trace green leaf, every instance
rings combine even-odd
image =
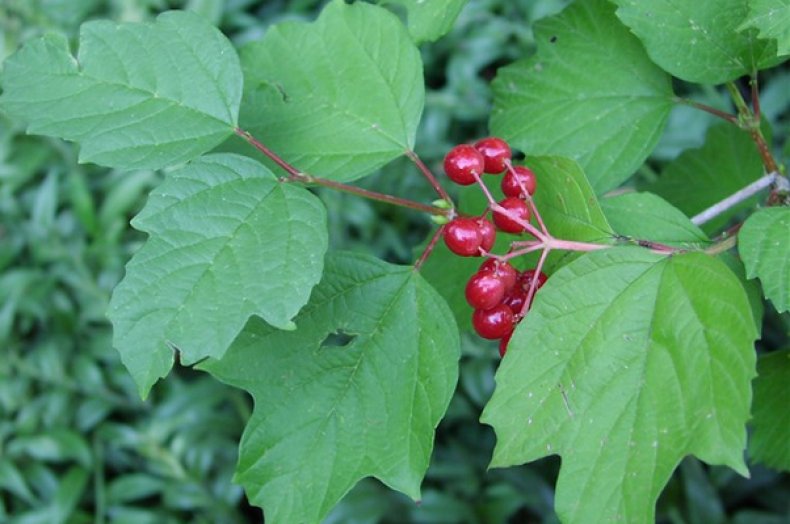
[[[458,330],[445,303],[411,267],[394,266],[367,256],[352,254],[333,254],[328,256],[324,278],[297,319],[297,332],[276,331],[257,320],[251,321],[222,360],[204,362],[201,366],[223,381],[251,392],[256,406],[242,439],[237,476],[253,503],[263,506],[268,523],[318,523],[360,479],[370,475],[417,500],[420,496],[420,483],[430,460],[434,429],[445,412],[457,381],[459,350]]]
[[[379,4],[401,6],[406,9],[408,30],[416,43],[434,41],[449,32],[458,16],[469,0],[445,0],[441,1],[409,0],[378,0]]]
[[[640,43],[616,18],[613,7],[605,0],[591,0],[575,3],[558,15],[538,22],[535,26],[537,55],[499,70],[493,85],[494,105],[491,120],[491,130],[528,154],[555,154],[575,158],[587,174],[595,191],[600,193],[617,186],[638,168],[659,140],[671,108],[672,91],[670,77],[652,63]]]
[[[790,310],[790,241],[790,207],[774,207],[760,210],[748,218],[738,234],[738,249],[746,268],[748,279],[759,277],[766,297],[772,301],[777,311],[781,312]]]
[[[754,394],[752,432],[749,444],[749,454],[755,461],[776,469],[790,471],[790,412],[787,408],[787,400],[790,396],[790,348],[762,355],[758,360],[757,365],[758,376],[754,383]]]
[[[605,241],[612,237],[612,230],[587,179],[583,170],[575,161],[561,157],[530,157],[527,161],[527,166],[536,173],[537,187],[535,195],[535,203],[549,231],[554,237],[567,240],[586,241]]]
[[[120,168],[158,168],[187,161],[216,146],[231,134],[236,123],[242,88],[241,68],[233,47],[221,33],[195,14],[184,12],[165,12],[150,24],[98,21],[82,25],[78,57],[73,57],[63,36],[50,34],[28,44],[6,61],[0,81],[4,90],[0,106],[12,116],[29,123],[28,132],[59,137],[81,143],[80,160]]]
[[[308,300],[311,289],[320,279],[327,242],[325,209],[318,199],[306,189],[279,182],[268,170],[253,160],[235,155],[219,154],[204,157],[169,175],[167,180],[152,194],[146,207],[133,221],[134,226],[151,236],[128,265],[126,276],[114,291],[108,314],[114,325],[114,343],[144,397],[157,379],[166,375],[173,363],[173,350],[179,350],[183,364],[191,364],[208,356],[220,358],[251,315],[258,315],[275,327],[287,327],[291,319]]]
[[[657,195],[650,193],[625,193],[613,197],[602,199],[601,204],[608,219],[617,233],[636,239],[649,240],[669,245],[683,247],[692,244],[708,243],[709,239],[701,229],[693,224],[685,214]]]
[[[721,123],[710,128],[704,145],[698,149],[687,150],[664,168],[658,181],[647,188],[665,199],[689,216],[695,215],[761,177],[763,173],[762,162],[758,151],[747,133],[728,123]],[[713,231],[719,229],[735,214],[753,205],[758,198],[754,197],[737,206],[706,224],[705,231]]]
[[[318,176],[344,181],[358,179],[412,149],[424,102],[424,85],[420,55],[409,34],[396,16],[385,9],[364,3],[347,4],[335,0],[328,5],[315,23],[287,22],[268,29],[263,39],[244,48],[241,54],[245,77],[245,94],[241,116],[242,126],[302,171]],[[300,57],[286,60],[282,57]]]
[[[777,55],[790,55],[790,0],[748,0],[749,12],[747,19],[737,28],[740,32],[752,27],[759,31],[758,37],[765,39],[775,39],[777,44]]]
[[[611,0],[618,5],[617,15],[643,42],[648,53],[654,62],[673,75],[690,82],[709,84],[720,84],[775,64],[776,43],[756,39],[756,31],[738,32],[738,27],[747,15],[747,0],[688,1],[660,0]]]
[[[497,387],[480,420],[494,427],[498,440],[491,465],[499,467],[525,463],[554,453],[563,457],[557,488],[556,510],[564,523],[653,522],[655,499],[682,458],[691,453],[710,464],[725,464],[747,475],[743,459],[755,361],[753,342],[757,336],[746,294],[732,272],[717,259],[696,253],[663,257],[633,246],[592,252],[581,257],[554,274],[537,296],[531,311],[517,329],[496,377]]]

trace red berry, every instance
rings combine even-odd
[[[499,353],[501,358],[503,358],[507,350],[507,347],[512,337],[513,332],[511,331],[510,333],[501,338],[500,342],[499,343]]]
[[[475,179],[474,174],[480,175],[483,173],[485,161],[482,155],[471,145],[462,144],[455,147],[448,152],[444,160],[444,170],[448,177],[459,185],[470,185],[475,183]]]
[[[528,287],[530,286],[535,273],[535,269],[529,269],[531,270],[526,270],[519,274],[518,278],[522,288],[526,290],[530,288]],[[541,271],[538,276],[536,287],[536,290],[541,288],[545,283],[548,278],[545,274]]]
[[[513,288],[517,282],[518,274],[517,270],[507,262],[500,262],[492,258],[490,258],[485,260],[478,270],[478,272],[482,272],[489,271],[493,272],[502,279],[503,283],[505,284],[506,292]]]
[[[475,309],[489,309],[501,303],[506,291],[504,283],[501,278],[491,272],[481,272],[473,274],[467,284],[465,290],[466,301]]]
[[[508,197],[499,202],[499,205],[509,211],[524,222],[528,222],[530,218],[530,213],[526,203],[524,201],[514,197]],[[500,230],[511,233],[520,233],[525,229],[522,225],[503,213],[493,210],[493,219],[495,224]]]
[[[481,236],[481,248],[487,252],[490,252],[494,245],[496,238],[496,226],[488,220],[484,218],[478,218],[477,223]]]
[[[526,291],[520,287],[516,287],[505,296],[502,303],[508,306],[516,316],[521,314],[527,299],[527,291]]]
[[[443,237],[448,248],[454,253],[461,256],[475,256],[479,254],[479,249],[482,239],[477,223],[473,219],[463,218],[455,218],[445,226]]]
[[[499,339],[511,332],[513,329],[514,316],[512,310],[507,306],[500,304],[490,309],[486,310],[479,309],[474,311],[472,319],[473,326],[475,330],[482,338],[491,339]]]
[[[489,137],[480,140],[473,146],[480,152],[484,159],[484,173],[497,174],[503,172],[507,167],[505,162],[511,158],[511,150],[507,142],[499,138],[493,137]]]
[[[513,171],[508,170],[502,180],[501,185],[502,192],[509,197],[520,197],[522,198],[526,196],[522,190],[522,185],[530,195],[533,195],[536,189],[536,178],[534,173],[529,169],[523,166],[515,166]]]

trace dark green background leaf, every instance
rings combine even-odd
[[[746,132],[731,124],[721,123],[710,128],[704,145],[698,149],[687,150],[664,168],[658,181],[646,188],[665,199],[691,217],[761,177],[763,173],[762,161],[754,143]],[[758,198],[754,197],[724,213],[704,226],[704,231],[714,231],[722,227],[733,215],[754,204]]]
[[[790,471],[790,411],[787,405],[790,394],[790,350],[786,349],[763,355],[758,359],[757,366],[758,376],[754,383],[754,401],[752,426],[754,430],[750,436],[749,447],[749,454],[755,461],[773,468]]]

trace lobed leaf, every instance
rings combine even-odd
[[[754,71],[776,65],[776,43],[756,39],[756,31],[738,32],[738,28],[746,16],[748,8],[747,0],[687,1],[678,2],[673,0],[611,0],[618,5],[617,15],[643,42],[651,58],[666,71],[686,81],[707,84],[718,84],[730,81]]]
[[[490,123],[493,133],[503,137],[528,154],[568,156],[578,161],[596,192],[601,193],[620,184],[638,168],[656,144],[667,121],[673,95],[669,76],[651,62],[641,44],[616,18],[613,6],[604,0],[591,0],[575,3],[556,16],[539,21],[535,26],[535,37],[538,49],[536,56],[500,69],[493,84],[494,106]]]
[[[161,14],[154,23],[114,23],[107,21],[87,22],[81,27],[79,52],[76,58],[71,55],[66,38],[57,34],[49,34],[26,45],[6,61],[0,81],[4,91],[0,101],[0,107],[14,117],[29,123],[28,132],[60,137],[81,144],[80,160],[118,168],[157,168],[188,161],[211,149],[232,134],[238,115],[242,89],[242,76],[239,61],[231,44],[219,31],[194,13],[174,11]]]
[[[665,199],[689,216],[695,215],[761,177],[763,173],[761,157],[747,133],[728,123],[721,123],[710,128],[706,136],[705,144],[701,148],[688,150],[683,153],[665,167],[656,183],[649,185],[648,189]],[[710,231],[719,229],[735,214],[753,205],[758,198],[754,197],[724,213],[714,220],[708,222],[704,229]]]
[[[496,377],[497,387],[480,420],[494,427],[498,440],[491,465],[498,467],[519,464],[556,453],[563,457],[554,505],[563,523],[628,522],[654,522],[654,503],[679,461],[690,453],[711,464],[725,464],[747,475],[743,459],[755,361],[753,342],[757,335],[746,294],[732,272],[718,260],[696,253],[663,257],[633,246],[596,251],[582,256],[554,274],[538,295],[530,312],[517,329]]]
[[[263,39],[244,48],[241,55],[245,78],[245,92],[241,118],[242,126],[301,170],[318,176],[344,181],[361,178],[412,148],[424,103],[424,87],[420,54],[402,23],[386,9],[363,3],[347,4],[336,0],[328,5],[314,23],[286,22],[269,29]],[[300,57],[286,60],[282,57]]]
[[[772,301],[777,311],[781,312],[790,310],[790,208],[784,207],[764,208],[755,213],[746,220],[738,235],[738,249],[747,271],[747,277],[751,279],[759,277],[766,297]]]
[[[223,359],[207,361],[199,366],[223,381],[251,392],[256,407],[242,438],[237,476],[252,502],[264,507],[267,523],[320,522],[330,510],[359,480],[371,475],[416,500],[420,498],[420,483],[430,460],[434,430],[446,411],[457,381],[459,350],[458,330],[444,301],[411,267],[397,267],[368,256],[335,252],[328,257],[324,277],[296,321],[299,329],[291,332],[277,331],[256,319],[251,320]]]
[[[305,189],[279,182],[272,173],[252,159],[228,154],[205,156],[168,175],[167,180],[153,192],[147,205],[131,224],[149,234],[149,239],[127,265],[125,277],[113,292],[108,315],[114,326],[114,343],[144,397],[157,379],[168,373],[173,364],[174,350],[179,351],[182,363],[189,365],[207,357],[220,358],[251,315],[257,315],[276,328],[293,328],[291,319],[307,301],[312,287],[320,280],[327,243],[326,212],[318,198]]]
[[[753,27],[759,31],[758,36],[764,39],[772,39],[776,40],[778,55],[790,55],[790,0],[748,0],[749,12],[747,19],[738,27],[739,32]]]
[[[790,412],[787,408],[787,400],[790,396],[790,350],[786,349],[762,355],[757,362],[758,376],[754,383],[753,419],[751,424],[753,428],[749,443],[749,454],[755,461],[779,470],[790,471],[790,447],[788,443],[790,436]]]
[[[601,200],[601,204],[608,219],[617,233],[637,239],[643,239],[679,247],[709,242],[707,235],[688,218],[684,213],[662,198],[654,194],[646,193],[627,193],[607,198]]]
[[[407,27],[415,42],[418,43],[434,41],[450,31],[455,21],[468,0],[448,0],[428,2],[424,0],[378,0],[380,4],[402,6],[407,12]]]

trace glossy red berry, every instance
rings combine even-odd
[[[500,262],[492,258],[490,258],[485,260],[478,270],[478,272],[483,272],[488,271],[493,272],[502,279],[507,292],[515,286],[519,274],[517,270],[507,262]]]
[[[505,285],[501,278],[492,272],[479,272],[472,275],[467,284],[465,290],[465,296],[468,303],[475,309],[489,309],[501,303],[504,297],[506,290]]]
[[[508,197],[499,202],[499,205],[504,208],[524,222],[528,222],[530,218],[530,213],[526,203],[521,199],[513,197]],[[509,216],[495,210],[493,212],[493,219],[496,226],[503,231],[513,233],[519,233],[525,230],[525,227]]]
[[[516,287],[508,293],[506,295],[503,299],[502,303],[508,306],[516,316],[521,314],[527,299],[527,291],[520,287]],[[526,309],[530,309],[528,305]]]
[[[512,310],[507,306],[502,303],[490,309],[484,310],[479,309],[474,311],[472,319],[473,326],[475,330],[482,338],[491,339],[498,339],[503,337],[513,330],[513,326],[514,316]]]
[[[492,222],[484,218],[479,218],[476,220],[481,236],[481,248],[487,252],[490,252],[495,243],[496,237],[496,228]]]
[[[474,174],[481,175],[484,170],[484,166],[485,162],[483,157],[477,149],[470,145],[463,144],[455,147],[448,152],[444,160],[444,170],[448,177],[459,185],[470,185],[475,183],[475,179]]]
[[[519,274],[518,278],[522,288],[528,290],[535,273],[535,269],[529,269],[531,270],[526,270]],[[546,274],[541,271],[538,276],[537,282],[536,289],[540,289],[544,285],[548,278]]]
[[[479,254],[479,249],[481,245],[482,239],[477,223],[472,219],[458,217],[454,219],[446,225],[443,235],[444,240],[448,248],[454,253],[461,256],[475,256]]]
[[[509,197],[521,198],[525,197],[522,187],[531,195],[535,194],[536,186],[536,178],[534,172],[523,166],[515,166],[513,171],[508,170],[503,178],[501,182],[501,187],[503,194]]]
[[[480,140],[473,146],[480,152],[484,159],[484,173],[497,174],[503,172],[507,167],[505,162],[511,158],[511,150],[506,141],[496,137],[489,137]]]
[[[507,350],[510,340],[512,337],[513,332],[512,331],[500,339],[499,346],[499,353],[501,358],[503,358]]]

